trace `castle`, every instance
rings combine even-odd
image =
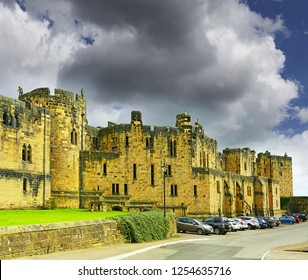
[[[0,113],[2,120],[0,127],[0,209],[22,209],[50,207],[86,208],[95,211],[117,210],[130,211],[163,210],[173,212],[178,215],[188,215],[194,217],[213,215],[235,216],[243,214],[256,215],[278,215],[280,211],[280,196],[289,196],[293,194],[292,172],[292,158],[286,155],[282,156],[272,155],[268,152],[257,154],[248,148],[226,149],[221,153],[217,150],[217,141],[205,135],[202,125],[197,121],[192,125],[190,116],[187,112],[177,115],[175,127],[159,126],[152,127],[143,124],[141,111],[132,111],[129,124],[117,124],[109,122],[107,127],[93,127],[88,125],[86,115],[86,101],[82,90],[80,95],[58,89],[51,95],[49,88],[39,88],[24,94],[20,88],[18,100],[0,95]]]

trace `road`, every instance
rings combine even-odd
[[[18,259],[37,260],[100,260],[104,259],[127,260],[259,260],[272,249],[278,247],[301,243],[308,243],[308,222],[291,225],[284,225],[271,229],[262,229],[231,232],[224,235],[201,235],[184,233],[180,233],[178,237],[167,240],[150,242],[151,243],[125,244],[121,244],[102,247],[94,247],[80,250],[60,252],[44,255],[38,255],[18,258]],[[308,253],[304,253],[304,259],[308,259]]]
[[[257,260],[262,258],[267,252],[276,247],[285,246],[291,244],[302,243],[308,241],[308,222],[292,225],[284,225],[270,229],[264,229],[250,230],[235,232],[231,232],[224,235],[211,235],[203,239],[191,239],[186,242],[182,242],[163,246],[135,254],[130,255],[120,259],[127,260]]]

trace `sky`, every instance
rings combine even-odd
[[[219,149],[248,147],[258,153],[268,151],[274,155],[287,155],[292,157],[294,194],[308,196],[308,113],[308,0],[128,0],[53,0],[0,0],[0,94],[18,99],[18,85],[26,92],[40,87],[59,88],[77,93],[83,89],[87,103],[87,117],[89,125],[105,127],[109,121],[117,123],[130,123],[131,110],[141,110],[144,125],[175,126],[175,115],[186,111],[191,115],[193,124],[198,118],[206,135],[217,140]]]

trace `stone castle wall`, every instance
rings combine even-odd
[[[6,165],[4,155],[0,160],[1,173],[6,175],[0,178],[2,192],[0,205],[4,208],[19,208],[22,204],[33,206],[32,202],[27,202],[27,196],[9,198],[5,193],[26,178],[36,183],[35,188],[39,190],[40,197],[43,188],[50,198],[50,205],[54,207],[89,208],[100,211],[114,209],[118,210],[139,211],[164,208],[179,215],[199,216],[204,215],[223,215],[234,216],[242,214],[264,213],[277,213],[279,209],[279,195],[293,192],[292,173],[292,161],[290,157],[271,156],[268,152],[255,157],[255,152],[248,148],[238,149],[225,149],[222,154],[218,152],[217,141],[204,134],[204,129],[198,120],[192,126],[190,116],[187,112],[177,115],[175,127],[163,126],[152,127],[143,124],[141,111],[132,111],[130,124],[117,124],[109,122],[107,127],[92,127],[87,124],[86,115],[86,103],[82,91],[80,95],[58,89],[51,95],[48,88],[40,88],[24,94],[20,92],[19,101],[3,97],[0,112],[4,117],[4,113],[14,116],[14,108],[22,108],[21,118],[23,125],[18,129],[2,124],[0,129],[5,157],[12,157],[13,162]],[[41,152],[34,155],[36,165],[20,161],[22,143],[28,143]],[[43,173],[45,189],[40,185]],[[42,147],[47,148],[48,152],[42,153]],[[47,159],[42,167],[43,155]],[[11,163],[10,172],[5,169]],[[26,170],[28,175],[19,175]],[[165,165],[165,174],[161,169]]]
[[[96,219],[98,220],[80,221],[63,223],[43,224],[22,226],[0,227],[0,259],[12,259],[24,256],[29,256],[47,254],[57,252],[81,249],[88,248],[94,246],[103,246],[124,243],[125,239],[119,230],[116,222],[103,219]]]
[[[48,201],[50,197],[51,183],[50,149],[51,137],[51,115],[48,109],[2,96],[0,96],[0,114],[1,118],[0,133],[1,137],[0,146],[0,208],[32,208],[44,206]]]

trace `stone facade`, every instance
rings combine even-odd
[[[87,208],[100,211],[112,210],[142,211],[156,209],[171,211],[178,215],[187,215],[197,217],[208,215],[221,215],[234,216],[242,214],[275,215],[280,212],[280,194],[293,193],[292,176],[292,162],[290,157],[272,156],[267,152],[256,157],[256,153],[248,148],[238,149],[225,149],[221,154],[218,150],[216,140],[207,136],[198,119],[193,126],[188,112],[177,115],[175,127],[161,126],[151,127],[143,124],[141,111],[132,111],[130,123],[124,124],[117,124],[109,122],[107,127],[93,127],[87,124],[86,115],[86,102],[82,93],[78,95],[57,88],[52,96],[48,88],[40,88],[19,96],[19,101],[2,97],[0,113],[13,114],[14,105],[24,109],[24,125],[34,137],[29,144],[47,148],[36,158],[42,165],[34,165],[38,168],[37,173],[43,173],[49,185],[45,189],[45,199],[54,207]],[[15,154],[15,165],[11,166],[12,175],[0,176],[0,186],[2,190],[0,208],[24,207],[22,192],[9,197],[6,194],[13,184],[17,190],[22,189],[22,182],[16,174],[24,172],[21,157],[24,140],[14,141],[5,131],[10,128],[17,135],[22,134],[25,129],[9,127],[3,123],[1,129],[1,145],[7,149],[7,153]],[[32,111],[40,113],[40,121],[37,125],[30,117]],[[1,157],[1,174],[5,173],[5,157]],[[43,172],[42,159],[44,155],[48,162]],[[17,195],[21,196],[18,203]]]
[[[49,109],[39,106],[35,106],[28,102],[23,102],[0,96],[0,113],[1,117],[0,134],[0,200],[0,208],[10,209],[21,208],[33,208],[45,205],[50,198],[51,186],[51,172],[50,168],[51,154],[50,150],[51,144],[51,115]]]

